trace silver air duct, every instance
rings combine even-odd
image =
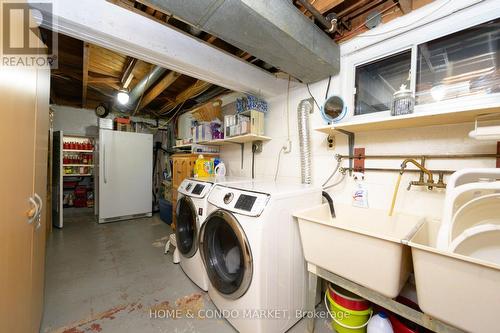
[[[311,141],[310,132],[309,115],[313,109],[313,105],[309,99],[305,99],[300,102],[297,109],[298,113],[298,123],[299,137],[300,149],[301,171],[301,182],[304,184],[311,184],[312,180],[311,173]]]
[[[136,107],[139,100],[146,90],[150,88],[163,74],[167,72],[167,69],[157,66],[156,66],[150,71],[151,72],[140,80],[132,90],[129,94],[129,101],[126,106],[121,106],[116,104],[115,107],[121,112],[129,112],[135,110]]]
[[[205,0],[201,1],[187,0],[141,0],[140,2],[170,14],[237,47],[295,77],[305,83],[315,82],[337,73],[340,68],[340,54],[338,45],[324,32],[294,6],[290,0]]]

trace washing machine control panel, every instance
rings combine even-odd
[[[203,182],[198,181],[191,179],[185,179],[178,188],[178,192],[181,194],[196,198],[203,198],[207,196],[213,186],[213,183]]]
[[[260,216],[269,201],[270,195],[262,193],[241,190],[229,187],[231,186],[216,185],[209,195],[208,201],[215,206],[239,214],[250,216]]]

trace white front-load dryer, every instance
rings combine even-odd
[[[193,178],[185,179],[178,188],[178,197],[175,209],[176,219],[176,238],[177,248],[180,254],[180,266],[187,276],[199,287],[203,290],[207,291],[209,282],[198,248],[200,228],[209,212],[211,206],[207,203],[208,195],[215,184],[226,184],[234,182],[241,182],[246,180],[242,178],[220,177],[208,177],[206,178]]]
[[[287,331],[299,320],[306,309],[307,283],[307,271],[302,249],[298,227],[292,215],[295,211],[322,204],[322,189],[310,186],[295,184],[283,184],[267,182],[241,184],[215,185],[208,198],[209,203],[217,207],[206,219],[201,229],[200,238],[200,249],[210,282],[208,293],[215,305],[232,325],[241,333],[277,333]]]

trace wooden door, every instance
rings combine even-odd
[[[31,332],[39,332],[42,318],[43,303],[45,255],[47,212],[52,209],[46,205],[48,153],[49,143],[48,139],[49,121],[49,105],[50,83],[50,74],[49,70],[38,70],[37,81],[37,91],[35,145],[35,164],[34,191],[41,199],[42,203],[42,207],[39,221],[35,222],[32,235],[32,283],[31,287],[32,291],[32,300],[31,304],[32,322]]]
[[[0,320],[2,332],[23,333],[32,331],[31,311],[32,291],[31,281],[32,269],[32,248],[33,224],[28,223],[27,212],[33,213],[33,206],[28,199],[33,196],[35,153],[36,93],[37,71],[32,69],[10,68],[2,67],[0,71],[0,110],[2,117],[0,124],[0,132],[2,136],[0,142],[1,152],[3,156],[1,165],[0,208],[0,250]]]

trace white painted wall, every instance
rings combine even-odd
[[[54,112],[53,127],[54,131],[63,131],[65,135],[93,136],[98,137],[98,118],[93,109],[87,109],[56,105],[51,105],[51,108]],[[130,117],[131,120],[138,122],[147,122],[155,126],[155,120],[138,117]],[[111,114],[106,117],[112,119],[116,116]]]
[[[494,153],[496,149],[496,142],[480,142],[469,139],[468,133],[473,127],[472,123],[466,124],[435,126],[422,128],[378,131],[360,133],[356,135],[356,147],[366,147],[366,154],[425,154]],[[257,179],[274,178],[279,151],[287,139],[287,127],[286,116],[287,112],[286,89],[282,94],[269,100],[270,110],[266,117],[266,135],[271,136],[272,140],[264,144],[263,152],[256,155],[255,170]],[[399,211],[422,214],[437,217],[441,215],[444,191],[440,190],[429,191],[418,187],[406,192],[406,187],[409,181],[418,179],[418,173],[407,173],[403,177],[396,207]],[[282,154],[278,180],[300,182],[300,169],[297,115],[297,106],[300,101],[310,97],[304,86],[290,91],[289,110],[292,146],[292,153]],[[347,137],[341,134],[336,135],[336,149],[328,151],[325,134],[312,131],[313,163],[313,180],[315,185],[321,185],[335,167],[334,153],[348,154]],[[480,20],[478,13],[488,13],[487,9],[498,6],[498,1],[484,1],[477,6],[461,10],[447,6],[467,6],[481,1],[466,1],[460,2],[436,1],[432,8],[440,8],[447,16],[445,21],[437,18],[433,24],[426,22],[425,29],[437,29],[441,26],[456,22],[452,26],[467,24],[466,18],[471,16],[470,22]],[[398,173],[366,172],[369,206],[388,210]],[[368,45],[364,37],[357,37],[349,42],[341,45],[342,65],[341,73],[332,80],[331,94],[339,94],[347,101],[351,101],[350,90],[346,88],[345,77],[352,74],[352,59],[360,56],[356,51],[356,45],[364,46],[364,53]],[[251,176],[251,144],[246,144],[244,156],[244,168],[240,169],[240,148],[235,145],[225,145],[221,151],[221,157],[226,162],[230,175]],[[495,167],[495,162],[492,158],[482,160],[435,160],[426,162],[430,169],[446,169],[455,170],[467,167]],[[355,184],[352,178],[347,176],[342,184],[329,191],[337,202],[350,203]],[[429,12],[427,6],[408,15],[369,32],[373,34],[386,30],[397,29]],[[367,160],[365,167],[378,167],[399,168],[401,160]],[[390,52],[398,47],[391,38],[385,42],[376,37],[376,47],[371,50],[371,55],[376,51]],[[321,104],[325,93],[327,80],[311,85],[312,93]],[[311,117],[311,128],[319,127],[324,125],[319,111],[316,107]],[[413,34],[419,33],[418,28],[415,24],[415,29],[396,38],[411,39]],[[483,21],[487,20],[487,15],[482,15]],[[348,160],[342,165],[347,166]]]
[[[94,110],[86,109],[55,105],[52,105],[51,108],[54,112],[53,125],[54,131],[62,131],[68,135],[91,136],[98,136],[98,118],[95,114]]]

